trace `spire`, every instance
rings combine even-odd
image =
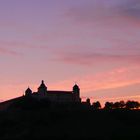
[[[73,92],[75,93],[79,93],[80,91],[80,89],[78,85],[76,83],[73,87]]]
[[[41,84],[39,88],[46,88],[46,84],[45,86],[44,81],[43,79],[41,82]]]
[[[44,80],[42,80],[42,84],[44,84]]]
[[[47,93],[47,88],[44,82],[44,80],[42,80],[40,85],[38,89],[38,93],[44,95]]]
[[[73,87],[74,100],[78,102],[80,102],[80,90],[79,86],[75,83],[75,85]]]
[[[73,89],[79,89],[79,87],[75,82],[75,86],[74,84]]]

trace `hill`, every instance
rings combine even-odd
[[[42,101],[40,102],[34,101],[30,99],[22,99],[12,103],[6,110],[0,112],[0,139],[23,139],[30,138],[34,139],[47,138],[75,139],[86,138],[91,138],[95,140],[119,140],[139,139],[140,137],[139,129],[140,123],[140,110],[125,110],[121,109],[117,110],[94,110],[88,106],[80,106],[76,104],[70,105],[57,105],[50,106],[50,104]]]

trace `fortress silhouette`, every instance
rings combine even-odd
[[[32,90],[28,87],[26,91],[25,92],[25,96],[31,96],[40,100],[41,99],[47,99],[52,102],[62,103],[67,102],[67,103],[70,102],[81,102],[80,93],[80,89],[78,85],[76,83],[73,87],[72,91],[59,91],[47,90],[47,86],[45,84],[43,80],[42,81],[39,87],[38,86],[38,91],[36,92],[32,92]]]

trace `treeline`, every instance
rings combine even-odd
[[[116,109],[130,109],[128,110],[135,109],[139,109],[140,107],[140,103],[137,101],[129,101],[131,100],[124,102],[126,101],[110,102],[106,102],[104,106],[102,107],[100,102],[98,101],[91,103],[89,98],[85,101],[87,102],[77,103],[58,103],[52,102],[46,99],[41,99],[39,100],[35,98],[29,97],[23,97],[17,100],[12,101],[8,107],[6,108],[9,109],[18,109],[27,110],[25,109],[32,110],[47,108],[46,109],[63,110],[73,110],[77,109],[81,110],[86,109],[95,109],[93,110],[102,109],[109,109],[107,110]]]
[[[103,108],[104,109],[139,109],[140,107],[140,103],[137,101],[129,101],[131,100],[124,102],[125,101],[113,102],[106,102]],[[101,109],[102,108],[100,103],[98,100],[97,102],[93,102],[91,106],[94,108],[92,109]]]

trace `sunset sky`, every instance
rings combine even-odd
[[[0,0],[0,100],[5,100],[23,95],[25,89],[29,86],[35,92],[41,81],[44,80],[49,90],[72,90],[72,86],[76,83],[80,86],[82,99],[89,97],[94,101],[98,100],[102,102],[107,101],[128,100],[128,99],[140,101],[140,0]]]

